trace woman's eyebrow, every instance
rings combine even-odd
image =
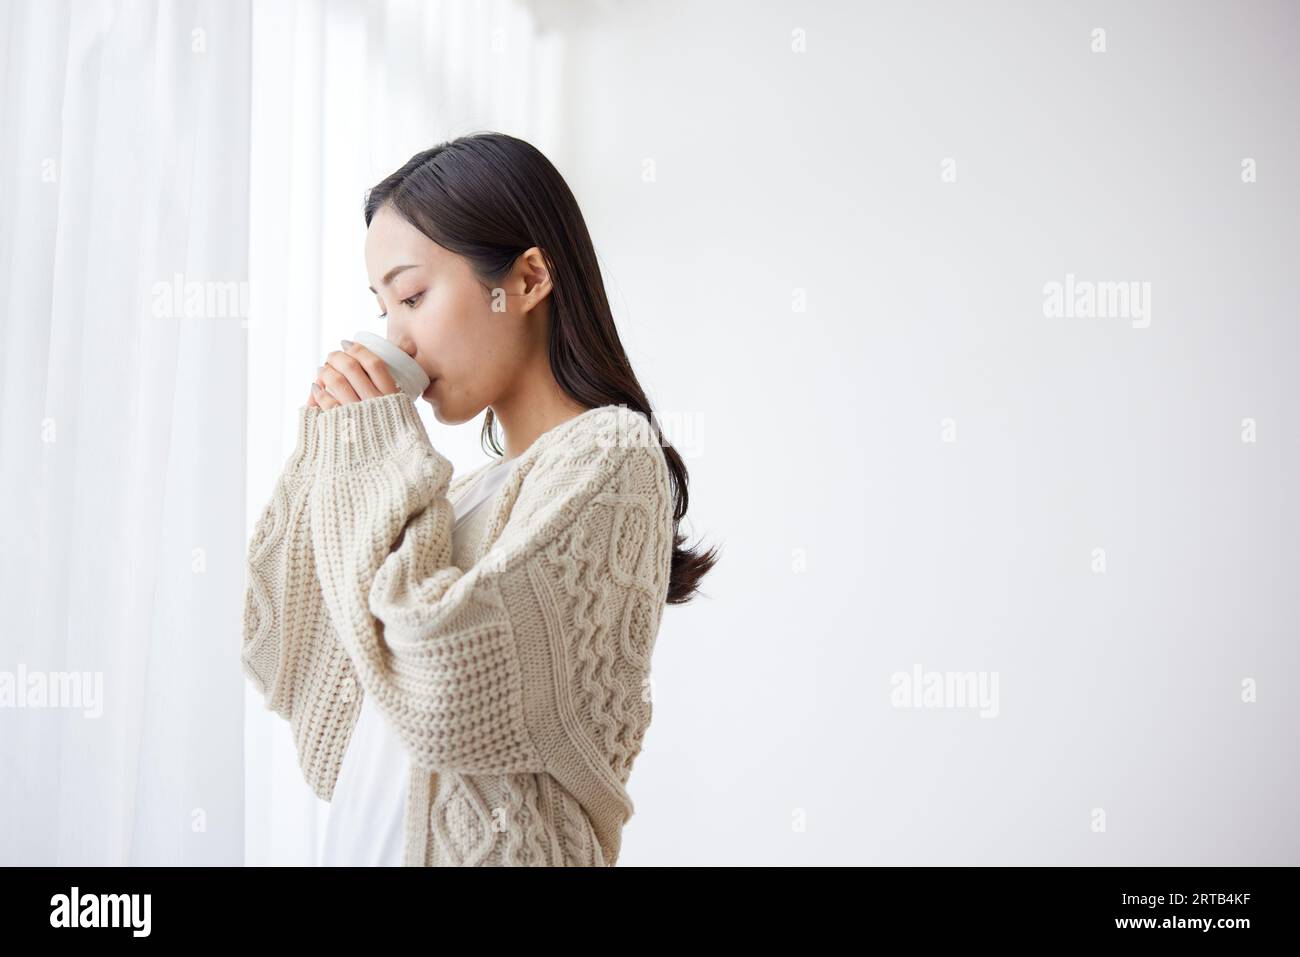
[[[419,264],[405,264],[392,267],[381,281],[381,286],[386,286],[390,284],[395,275],[409,268],[416,268]],[[377,293],[374,287],[370,285],[369,290],[373,293]]]

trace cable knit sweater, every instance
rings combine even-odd
[[[298,440],[249,541],[242,666],[271,709],[289,721],[303,775],[318,796],[328,801],[364,695],[372,695],[411,755],[404,861],[409,866],[518,865],[615,865],[623,827],[634,811],[626,786],[652,715],[649,685],[651,655],[667,596],[673,535],[673,505],[668,467],[646,417],[621,405],[592,408],[542,433],[516,461],[491,507],[471,568],[451,564],[453,504],[489,463],[453,480],[451,463],[433,447],[410,397],[398,392],[329,409],[300,408]]]

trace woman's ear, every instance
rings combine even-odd
[[[523,285],[523,294],[529,297],[527,304],[530,309],[548,295],[552,287],[552,282],[545,258],[540,248],[534,246],[523,252],[515,264]]]

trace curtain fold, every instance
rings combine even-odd
[[[4,400],[0,434],[0,526],[5,529],[0,599],[13,617],[0,642],[0,730],[7,767],[0,779],[0,865],[235,864],[242,862],[242,681],[228,666],[239,630],[243,573],[245,332],[247,251],[249,3],[82,0],[4,5],[2,122],[9,135],[0,158],[3,210],[0,244]]]

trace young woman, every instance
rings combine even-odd
[[[495,459],[461,476],[433,446],[413,405],[376,354],[352,342],[328,355],[299,414],[298,441],[250,542],[242,665],[273,709],[290,722],[305,779],[330,806],[324,864],[613,866],[633,804],[625,786],[651,719],[650,662],[663,607],[688,601],[718,556],[686,549],[678,526],[687,509],[687,471],[662,435],[618,337],[584,219],[562,176],[534,146],[508,135],[481,132],[422,151],[367,193],[365,263],[391,341],[412,356],[432,380],[422,396],[439,422],[455,426],[487,410],[481,438]]]

